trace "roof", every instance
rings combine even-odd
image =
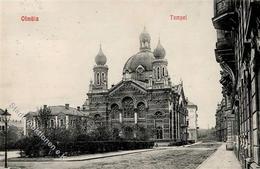
[[[51,115],[55,115],[62,114],[62,113],[66,115],[81,116],[85,116],[86,114],[81,111],[80,111],[75,108],[69,107],[67,110],[66,107],[62,105],[57,105],[59,106],[48,106],[48,109],[49,107],[51,111]],[[29,112],[24,116],[37,116],[39,113],[39,111],[35,111],[37,112]]]
[[[126,81],[121,81],[119,82],[115,85],[109,89],[109,93],[113,91],[120,86],[120,85],[125,83],[126,82],[131,82],[138,86],[139,87],[143,90],[147,90],[147,86],[148,84],[137,80],[131,79],[130,79]]]
[[[0,114],[1,116],[4,112],[4,110],[0,108]]]
[[[189,101],[188,100],[188,105],[191,106],[197,106],[197,105]]]
[[[196,104],[195,104],[189,101],[188,102],[187,106],[196,108],[197,111],[198,107]]]
[[[135,72],[138,66],[141,64],[145,71],[152,71],[152,63],[154,60],[155,59],[153,53],[151,51],[147,50],[143,51],[141,51],[129,58],[125,64],[123,69],[123,73],[127,71],[131,72]]]

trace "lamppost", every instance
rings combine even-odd
[[[7,124],[10,119],[11,114],[8,113],[7,109],[5,109],[4,113],[0,115],[3,117],[4,124],[5,122],[4,135],[5,135],[4,140],[5,154],[5,161],[4,168],[8,168],[7,165],[7,136],[8,132],[7,128]]]

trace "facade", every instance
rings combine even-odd
[[[193,103],[189,101],[188,102],[187,106],[188,114],[188,142],[193,143],[197,142],[198,133],[197,129],[198,131],[198,120],[197,122],[198,116],[197,112],[198,108],[197,105],[196,105]]]
[[[13,120],[11,118],[8,122],[8,126],[14,126],[18,128],[19,129],[23,129],[23,126],[22,121],[17,120]],[[5,129],[5,121],[4,117],[2,117],[0,116],[0,131],[4,131]],[[0,115],[5,114],[4,113],[4,110],[0,108]]]
[[[108,89],[108,67],[106,64],[107,59],[102,50],[101,47],[95,59],[96,64],[93,69],[94,75],[94,81],[90,81],[89,91],[87,94],[87,98],[83,106],[83,110],[90,113],[89,114],[92,118],[97,119],[105,125],[107,125],[121,137],[132,139],[138,137],[139,132],[137,128],[144,128],[150,131],[149,133],[150,139],[160,141],[187,142],[187,117],[188,113],[187,108],[187,101],[184,92],[182,83],[178,85],[173,85],[170,78],[169,73],[167,68],[168,64],[165,50],[159,41],[157,46],[152,53],[150,45],[152,39],[145,29],[139,36],[140,48],[138,52],[130,57],[125,63],[122,74],[122,80]]]
[[[221,103],[219,103],[216,111],[216,127],[215,125],[216,135],[217,141],[219,141],[226,142],[227,140],[227,117],[225,109],[226,109],[224,102],[225,102],[224,98],[223,98]]]
[[[45,105],[44,104],[43,109],[48,110],[50,110],[50,113],[45,117],[43,118],[47,118],[47,122],[46,127],[50,129],[58,129],[56,128],[65,129],[70,129],[79,126],[89,126],[86,124],[83,125],[83,123],[90,123],[91,121],[88,117],[85,111],[84,113],[80,110],[80,106],[76,109],[69,106],[69,104],[64,104],[66,105],[50,106]],[[39,112],[40,110],[33,112],[29,112],[25,115],[24,120],[24,135],[28,135],[30,131],[34,128],[34,129],[38,128],[39,129],[43,128],[43,126],[41,116]],[[91,123],[90,126],[92,126]]]
[[[217,61],[222,68],[220,81],[223,86],[223,95],[225,102],[221,105],[225,107],[225,112],[227,119],[227,136],[228,148],[234,150],[238,158],[241,162],[244,168],[259,168],[260,164],[260,152],[259,148],[260,144],[260,122],[259,118],[260,112],[260,35],[260,0],[214,0],[214,18],[212,19],[214,27],[217,31],[217,40],[215,52]]]

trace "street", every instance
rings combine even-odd
[[[130,154],[121,156],[110,157],[98,159],[83,161],[60,161],[62,162],[55,161],[41,162],[37,161],[31,162],[9,162],[9,166],[12,168],[41,169],[55,169],[59,168],[66,169],[99,169],[103,168],[108,169],[142,169],[146,168],[153,169],[159,168],[166,169],[194,169],[198,167],[205,159],[211,155],[220,144],[214,144],[213,148],[208,148],[208,146],[180,147],[174,147],[156,148],[155,150],[144,152],[139,152],[134,154]],[[2,161],[0,165],[3,165]]]

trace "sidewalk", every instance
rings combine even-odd
[[[20,156],[20,152],[18,151],[8,151],[8,159],[11,158],[19,157]],[[0,161],[4,160],[4,152],[2,151],[0,151]]]
[[[242,168],[233,151],[227,151],[226,148],[226,144],[222,144],[214,154],[213,154],[205,161],[199,166],[198,165],[197,169],[242,169]]]

